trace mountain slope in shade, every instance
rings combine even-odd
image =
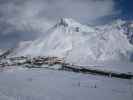
[[[50,29],[44,34],[40,37],[34,41],[26,43],[20,43],[24,45],[22,45],[17,48],[14,52],[15,56],[55,56],[64,58],[67,61],[74,63],[80,63],[80,64],[84,63],[100,61],[129,61],[133,60],[133,44],[132,46],[133,40],[133,27],[132,23],[129,23],[124,21],[118,20],[112,23],[107,25],[97,26],[95,27],[83,25],[79,23],[72,19],[70,19],[64,18],[59,20],[59,22]]]

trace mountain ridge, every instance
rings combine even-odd
[[[111,24],[93,27],[91,26],[83,25],[70,18],[62,18],[50,29],[49,33],[46,33],[44,37],[42,36],[40,37],[28,44],[29,45],[21,50],[20,51],[19,47],[13,52],[15,52],[15,56],[55,56],[65,58],[67,62],[68,61],[74,63],[85,63],[89,62],[114,60],[115,61],[132,61],[133,59],[132,57],[133,53],[132,36],[133,38],[132,29],[132,23],[126,22],[127,21],[118,20],[114,22]]]

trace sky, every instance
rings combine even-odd
[[[59,19],[63,17],[68,18],[72,18],[84,24],[91,24],[95,25],[100,24],[104,24],[116,19],[131,20],[133,20],[133,14],[132,12],[133,8],[132,3],[133,5],[133,0],[0,0],[0,48],[8,48],[16,46],[20,41],[31,40],[33,40],[41,34],[45,34],[46,30],[48,29],[56,23]]]
[[[133,0],[116,0],[117,2],[116,1],[117,7],[116,5],[117,9],[120,9],[121,11],[120,16],[119,14],[119,18],[123,19],[124,20],[133,20]]]

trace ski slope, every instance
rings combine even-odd
[[[44,69],[45,70],[39,69],[31,69],[17,70],[17,69],[13,71],[8,71],[0,72],[0,100],[106,100],[104,99],[113,100],[132,100],[133,98],[133,80],[127,80],[123,79],[111,78],[101,76],[80,74],[71,72],[60,71],[56,71]]]

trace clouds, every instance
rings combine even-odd
[[[114,0],[0,0],[0,37],[3,37],[6,38],[6,36],[10,39],[7,40],[11,41],[9,40],[15,39],[15,37],[19,37],[21,38],[15,40],[31,39],[35,37],[40,33],[45,33],[46,30],[54,24],[57,20],[58,19],[62,17],[70,17],[79,21],[82,23],[90,23],[94,22],[94,21],[106,16],[111,16],[118,13],[118,10],[115,9],[115,4]],[[1,42],[5,40],[0,38],[1,40],[0,39]],[[12,39],[9,38],[11,36]],[[12,37],[11,35],[12,33]]]

